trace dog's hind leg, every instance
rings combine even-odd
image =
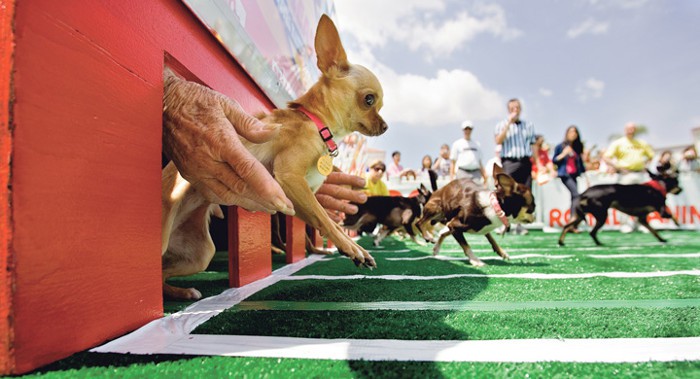
[[[498,245],[496,241],[490,233],[486,233],[485,236],[491,245],[494,252],[495,252],[505,260],[510,260],[510,258],[508,254]]]
[[[592,213],[596,220],[596,223],[589,234],[593,239],[596,245],[600,246],[604,245],[598,240],[597,235],[598,231],[603,227],[607,219],[607,209],[593,213]]]
[[[646,228],[656,237],[658,241],[659,241],[666,244],[667,240],[661,237],[656,230],[651,227],[648,222],[647,219],[646,215],[642,216],[639,216],[638,219],[640,224]]]

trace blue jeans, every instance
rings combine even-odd
[[[571,194],[571,201],[570,220],[573,219],[575,215],[574,202],[579,196],[576,177],[568,176],[559,177],[559,178]]]

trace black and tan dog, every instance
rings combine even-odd
[[[570,222],[565,225],[560,236],[558,243],[563,247],[565,237],[567,233],[577,228],[580,223],[585,220],[585,214],[589,213],[593,215],[596,221],[595,225],[589,233],[597,245],[602,245],[597,236],[598,231],[606,222],[609,208],[615,209],[631,216],[637,217],[640,224],[647,228],[660,242],[667,242],[648,224],[647,217],[651,212],[658,212],[662,218],[672,219],[675,224],[679,225],[678,221],[670,212],[665,203],[667,193],[677,194],[682,191],[675,173],[664,173],[660,175],[649,173],[652,180],[643,184],[624,185],[620,184],[611,184],[595,185],[584,191],[574,203],[575,214]]]
[[[425,206],[422,218],[416,223],[427,242],[435,242],[431,232],[431,225],[438,222],[446,224],[448,230],[440,235],[433,250],[434,255],[438,254],[442,243],[447,236],[452,235],[461,246],[470,263],[475,266],[481,266],[485,264],[474,255],[463,234],[467,233],[484,235],[490,243],[494,251],[504,259],[509,259],[508,255],[496,242],[490,233],[495,229],[503,224],[507,229],[511,223],[530,223],[534,221],[535,202],[530,189],[526,186],[518,183],[511,177],[503,172],[500,166],[494,164],[494,177],[496,185],[496,191],[491,191],[486,189],[481,185],[469,179],[458,179],[449,183],[435,192]]]
[[[403,228],[413,241],[417,243],[414,227],[415,221],[421,216],[423,207],[431,196],[431,192],[421,183],[416,197],[386,196],[370,196],[365,204],[355,204],[358,208],[358,212],[353,215],[347,215],[343,223],[343,227],[347,229],[371,234],[378,224],[383,226],[377,234],[374,241],[374,246],[379,246],[383,238],[400,229]]]

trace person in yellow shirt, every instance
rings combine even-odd
[[[647,165],[654,158],[654,152],[651,146],[644,141],[635,138],[636,130],[636,124],[631,122],[625,125],[625,136],[613,141],[606,151],[603,158],[609,167],[609,172],[618,174],[618,183],[623,184],[639,184],[649,180],[645,170]]]
[[[375,160],[370,166],[366,179],[366,185],[364,189],[365,193],[369,196],[389,196],[389,192],[387,187],[382,178],[386,170],[386,166],[383,161],[379,160]]]

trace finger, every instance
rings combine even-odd
[[[256,143],[261,143],[269,141],[279,133],[280,124],[273,124],[267,125],[261,121],[245,112],[238,103],[221,94],[220,103],[228,120],[231,122],[238,133],[250,141]]]
[[[337,214],[336,213],[329,210],[326,210],[326,212],[331,220],[332,220],[336,223],[340,223],[342,220],[342,218]]]
[[[365,203],[367,200],[367,195],[363,192],[358,190],[354,190],[336,185],[332,184],[323,184],[318,188],[317,194],[322,194],[340,200],[346,200],[357,203]]]
[[[228,149],[222,152],[222,157],[233,171],[225,170],[223,175],[227,175],[225,179],[227,185],[231,191],[237,194],[242,194],[248,198],[259,199],[259,202],[267,208],[276,210],[288,215],[294,215],[295,213],[293,204],[286,196],[280,186],[267,171],[267,169],[246,150],[242,143],[236,138],[230,138],[227,144]],[[241,178],[237,182],[236,178]],[[235,173],[235,177],[231,176]]]
[[[221,181],[215,178],[208,178],[210,179],[205,179],[195,185],[198,191],[204,195],[207,200],[219,204],[240,206],[251,212],[260,211],[272,214],[276,214],[276,210],[265,206],[258,201],[254,199],[247,198],[243,196],[237,196],[231,192],[229,190]]]
[[[365,179],[361,177],[340,172],[333,172],[329,174],[325,182],[325,183],[329,184],[344,185],[349,185],[353,187],[357,187],[361,188],[365,187],[366,183]]]
[[[325,209],[333,211],[337,211],[346,213],[351,214],[355,214],[358,210],[357,206],[337,199],[326,195],[317,193],[316,197],[319,202]]]

